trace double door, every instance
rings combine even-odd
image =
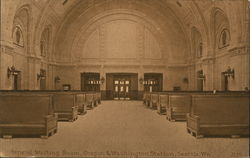
[[[128,79],[114,79],[114,93],[113,97],[114,95],[114,100],[130,100],[130,95],[131,81]]]

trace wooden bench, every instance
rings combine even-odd
[[[87,113],[87,106],[85,104],[85,93],[82,93],[80,92],[76,94],[76,104],[78,108],[78,114],[83,115]]]
[[[39,136],[42,138],[46,138],[53,135],[57,132],[57,116],[58,115],[54,114],[52,103],[52,96],[50,95],[34,94],[36,95],[29,94],[25,94],[16,93],[12,94],[0,94],[0,136],[6,138],[11,138],[17,136],[27,137],[34,136]]]
[[[227,136],[236,137],[245,136],[249,136],[249,94],[242,94],[238,95],[234,94],[221,94],[217,95],[192,95],[192,103],[190,111],[187,115],[187,131],[191,134],[197,138],[200,138],[204,136]]]
[[[166,108],[168,104],[168,93],[159,93],[159,101],[157,105],[157,112],[161,115],[166,114]]]
[[[78,117],[78,110],[77,101],[77,97],[76,97],[79,92],[80,91],[66,91],[48,90],[42,90],[44,91],[36,90],[28,90],[26,91],[18,91],[18,92],[30,94],[51,94],[52,96],[52,100],[54,112],[58,114],[58,121],[71,121],[71,122],[75,121]]]
[[[192,94],[212,95],[213,95],[212,91],[175,91],[177,92],[171,91],[173,92],[166,92],[165,95],[168,96],[168,100],[166,104],[166,116],[167,120],[172,121],[186,121],[186,114],[189,113],[191,104],[192,104],[191,97]]]
[[[143,95],[143,99],[142,97],[143,103],[145,106],[146,104],[146,100],[147,92],[144,92]]]
[[[98,96],[97,92],[94,92],[92,93],[93,95],[94,106],[97,107],[98,105]]]
[[[76,94],[68,92],[54,92],[53,95],[53,104],[55,113],[59,114],[58,115],[58,120],[61,121],[69,121],[73,122],[74,121],[78,118],[77,113],[78,115],[78,108],[76,102]]]
[[[85,103],[88,109],[93,109],[94,107],[94,97],[93,93],[87,92],[85,94]]]
[[[96,92],[97,94],[97,100],[98,104],[101,104],[101,92]]]
[[[152,94],[151,92],[150,99],[150,108],[153,109],[157,109],[157,105],[159,101],[159,97],[157,92],[153,92]]]
[[[191,96],[192,95],[183,93],[181,94],[173,94],[169,93],[168,98],[168,103],[166,109],[166,116],[167,120],[171,121],[184,120],[185,122],[186,118],[186,114],[189,113],[191,104]]]
[[[150,107],[151,94],[149,92],[145,92],[145,103],[146,107]]]

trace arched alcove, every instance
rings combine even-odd
[[[22,29],[18,26],[14,27],[12,35],[13,41],[13,43],[21,47],[24,47],[24,41]]]
[[[230,40],[230,24],[227,16],[221,9],[217,8],[214,8],[211,15],[211,30],[213,35],[214,47],[215,49],[219,49],[223,48],[227,46],[229,46]],[[227,43],[223,44],[223,38],[225,38],[226,36],[226,42]]]
[[[51,31],[50,27],[46,27],[42,32],[40,40],[40,53],[39,55],[43,57],[47,57],[49,55],[50,45],[51,39],[50,41],[51,35]]]
[[[199,58],[203,56],[203,42],[202,37],[200,32],[196,27],[192,27],[191,31],[192,43],[193,58]]]

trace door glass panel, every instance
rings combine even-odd
[[[130,84],[131,84],[130,80],[129,80],[125,78],[121,77],[122,78],[116,78],[114,81],[114,99],[125,100],[123,99],[129,100],[130,98],[129,99],[130,93],[129,95],[130,91],[129,93],[130,89]]]
[[[124,87],[122,85],[120,88],[121,93],[122,92],[124,91]]]
[[[126,87],[126,93],[130,92],[129,91],[129,87],[127,85]]]
[[[150,92],[152,92],[152,86],[150,86]]]

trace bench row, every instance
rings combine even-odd
[[[187,121],[187,131],[191,134],[197,137],[210,136],[230,136],[234,137],[243,136],[249,136],[249,92],[219,92],[213,93],[212,91],[202,92],[193,91],[187,92],[168,92],[152,92],[154,93],[145,92],[143,97],[143,101],[146,106],[151,108],[156,109],[159,114],[166,114],[166,118],[171,121],[181,120],[183,121]]]
[[[14,135],[28,136],[35,135],[39,135],[44,138],[46,138],[51,135],[57,132],[57,121],[73,121],[77,119],[79,114],[84,114],[87,112],[87,108],[91,109],[101,103],[101,96],[99,92],[88,92],[72,91],[68,92],[54,91],[0,91],[0,136],[5,137],[11,137]]]

